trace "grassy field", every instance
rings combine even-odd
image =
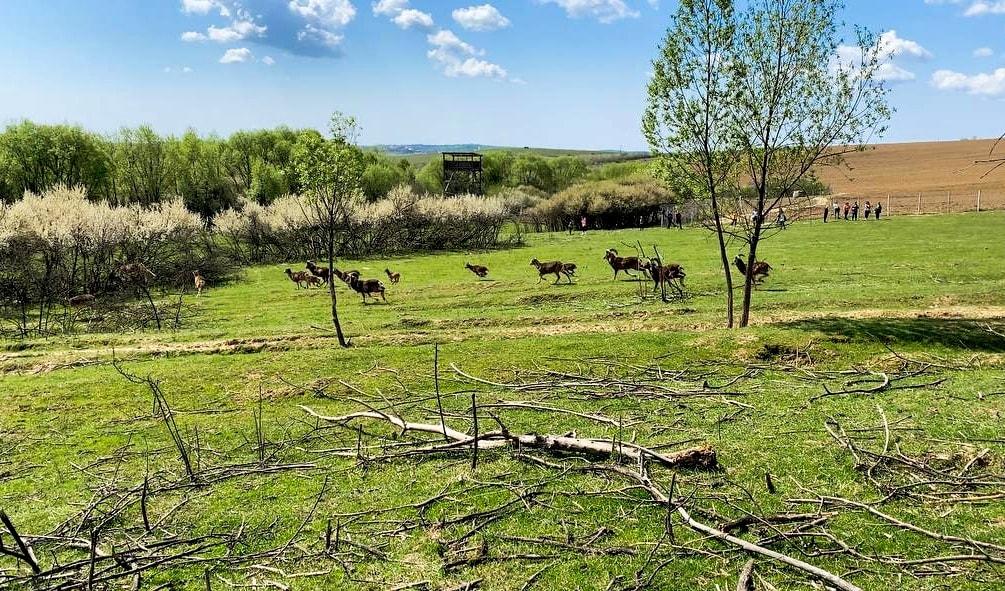
[[[470,433],[473,395],[482,431],[504,428],[510,433],[569,434],[674,451],[702,445],[715,449],[720,470],[650,468],[653,486],[675,494],[697,519],[720,528],[742,517],[758,517],[731,532],[839,574],[864,589],[1004,589],[998,569],[1005,516],[1005,391],[1005,246],[1005,214],[990,214],[891,218],[879,223],[799,223],[766,243],[761,253],[775,270],[755,298],[754,327],[739,332],[722,329],[724,297],[711,236],[699,229],[529,235],[521,248],[342,263],[375,278],[388,266],[404,278],[388,289],[387,304],[362,304],[358,296],[341,291],[342,318],[355,346],[340,350],[327,327],[325,291],[296,289],[282,274],[283,265],[248,269],[243,279],[193,298],[183,329],[6,343],[0,380],[0,506],[36,547],[41,567],[90,562],[88,551],[35,537],[55,530],[87,541],[92,530],[103,549],[228,533],[229,545],[201,550],[202,561],[177,559],[144,573],[143,587],[204,588],[207,575],[217,589],[237,585],[300,589],[460,588],[473,581],[483,589],[733,589],[747,554],[674,523],[667,535],[667,508],[614,470],[586,470],[586,459],[539,450],[483,449],[473,470],[469,448],[407,454],[423,437],[364,420],[344,426],[317,421],[301,407],[331,416],[374,408],[412,421],[437,422],[433,346],[438,343],[443,412],[451,428]],[[690,299],[667,304],[646,296],[649,286],[612,277],[603,250],[629,251],[637,241],[686,266]],[[122,377],[111,363],[113,352],[127,373],[158,380],[199,478],[189,483],[165,421],[151,413],[151,390]],[[573,286],[538,282],[530,258],[576,261],[580,275]],[[806,574],[759,557],[756,576],[780,589],[813,587]],[[849,502],[874,504],[884,514],[974,544],[911,531]],[[151,531],[143,526],[138,493],[145,478],[157,489],[148,502]],[[589,466],[636,468],[621,452]],[[462,267],[466,261],[489,266],[490,280],[481,281]],[[0,578],[17,570],[13,558],[0,556]],[[490,405],[518,400],[543,406],[537,410]],[[332,523],[337,544],[324,541]]]

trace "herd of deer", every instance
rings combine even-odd
[[[362,279],[358,270],[343,272],[336,268],[330,270],[308,260],[304,271],[294,271],[285,268],[285,275],[300,288],[321,287],[329,284],[333,275],[344,282],[349,288],[361,294],[364,304],[369,296],[375,300],[377,295],[386,303],[384,282],[376,279]],[[603,257],[613,270],[615,280],[623,270],[629,277],[635,277],[630,271],[637,272],[652,280],[655,292],[662,286],[676,285],[682,291],[686,273],[682,265],[677,263],[663,264],[659,260],[633,256],[621,257],[615,249],[608,249]],[[564,275],[570,285],[578,267],[575,263],[559,261],[541,261],[534,257],[530,263],[538,272],[540,283],[546,277],[554,275],[554,284],[558,284]],[[768,262],[756,261],[750,270],[752,280],[757,284],[762,283],[772,269]],[[465,263],[465,268],[480,278],[486,279],[490,271],[486,266]],[[748,270],[742,255],[737,255],[733,263],[745,277]],[[385,272],[391,284],[398,284],[402,275],[385,268]]]
[[[364,304],[370,296],[376,300],[378,294],[386,303],[385,293],[386,288],[382,281],[375,279],[362,279],[359,271],[353,270],[343,272],[336,268],[331,269],[327,267],[319,266],[313,261],[307,261],[304,271],[293,271],[289,268],[285,268],[285,273],[290,280],[296,284],[298,288],[322,287],[330,284],[333,276],[341,280],[351,289],[362,295]],[[395,273],[385,268],[389,280],[393,285],[400,281],[400,273]]]
[[[369,297],[376,300],[378,295],[386,303],[384,283],[377,279],[362,279],[359,270],[345,271],[319,266],[314,261],[307,261],[304,271],[295,271],[286,267],[285,274],[299,288],[323,287],[330,284],[333,275],[362,296],[364,304]],[[621,271],[633,278],[631,271],[639,272],[653,281],[655,292],[663,285],[676,285],[681,290],[686,274],[682,265],[675,263],[664,265],[658,260],[633,256],[621,257],[615,249],[608,249],[603,257],[613,270],[615,280]],[[570,284],[577,271],[576,263],[557,261],[540,261],[536,257],[529,263],[538,271],[539,283],[547,276],[554,275],[556,285],[564,276]],[[749,269],[742,255],[738,254],[732,262],[744,277],[749,273],[754,284],[761,284],[773,268],[765,261],[755,261]],[[120,266],[117,271],[122,279],[132,283],[145,284],[157,276],[141,263],[128,263]],[[69,307],[86,307],[95,304],[95,295],[82,294],[67,299]],[[465,268],[480,278],[487,278],[490,270],[485,266],[466,263]],[[205,279],[197,269],[193,274],[193,284],[199,296],[208,285]],[[402,275],[385,268],[385,272],[391,285],[399,283]]]

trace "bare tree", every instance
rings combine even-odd
[[[989,169],[983,174],[981,178],[984,178],[990,175],[1005,165],[1005,156],[996,155],[996,152],[1002,143],[1005,142],[1005,133],[996,139],[989,150],[987,158],[975,160],[975,164],[980,165],[988,165]]]
[[[307,198],[304,207],[306,214],[321,233],[322,245],[329,269],[334,271],[336,259],[336,246],[338,235],[348,228],[351,214],[355,204],[361,200],[361,181],[363,169],[363,153],[356,145],[359,129],[355,118],[337,112],[332,115],[329,126],[330,138],[325,138],[314,132],[304,132],[298,139],[294,154],[294,160],[299,179]],[[332,320],[340,345],[344,347],[350,346],[350,341],[345,337],[338,315],[337,296],[333,272],[328,281]]]
[[[643,131],[656,161],[657,172],[679,196],[688,196],[710,205],[710,219],[717,236],[720,257],[726,285],[727,327],[734,326],[733,283],[720,207],[722,193],[735,187],[737,152],[730,142],[729,131],[730,104],[728,68],[724,62],[732,51],[736,27],[731,0],[682,0],[653,64],[653,73],[648,89],[648,104],[643,120]]]
[[[887,102],[888,90],[879,78],[880,68],[889,52],[871,33],[857,28],[855,44],[845,45],[839,33],[841,0],[753,0],[737,27],[729,57],[732,114],[730,123],[732,142],[739,151],[743,175],[752,188],[750,213],[742,218],[751,220],[745,233],[748,255],[740,327],[749,325],[754,264],[769,214],[791,197],[798,184],[815,166],[839,162],[843,154],[862,149],[873,136],[882,134],[891,112]]]

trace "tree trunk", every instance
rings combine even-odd
[[[742,313],[739,328],[746,328],[749,324],[751,303],[753,287],[753,271],[756,260],[757,249],[759,241],[760,225],[760,219],[755,224],[754,232],[751,238],[748,254],[746,274],[744,284],[744,290],[742,306]]]
[[[330,240],[327,255],[329,272],[328,283],[329,291],[331,302],[331,310],[332,320],[340,346],[346,348],[350,346],[343,332],[338,315],[337,302],[337,296],[335,286],[334,246]]]
[[[727,305],[727,328],[733,328],[734,324],[734,298],[730,264],[726,247],[721,218],[719,212],[718,202],[714,192],[712,192],[711,197],[712,210],[716,231],[721,259],[726,283]]]

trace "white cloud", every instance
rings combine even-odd
[[[350,0],[290,0],[288,6],[291,11],[305,19],[330,27],[344,27],[354,19],[356,14],[356,8]]]
[[[164,73],[170,73],[172,70],[172,68],[168,66],[169,67],[164,67],[163,70]]]
[[[192,31],[182,32],[181,40],[187,42],[193,42],[204,41],[207,39],[206,35],[198,32]]]
[[[973,55],[974,57],[981,58],[991,57],[994,55],[994,51],[988,47],[982,47],[974,50]]]
[[[973,75],[968,75],[950,70],[939,70],[933,73],[931,81],[933,86],[940,90],[962,91],[975,95],[994,97],[1005,95],[1005,68],[1000,68],[991,73],[981,73]]]
[[[275,60],[270,56],[264,56],[261,60],[263,64],[270,66],[275,64]]]
[[[454,63],[447,65],[445,69],[445,75],[452,77],[460,76],[473,77],[484,77],[505,79],[507,76],[507,71],[497,64],[475,58],[468,58],[462,62],[454,64]]]
[[[186,66],[182,68],[182,72],[186,74],[189,73],[190,73],[194,70],[190,67]]]
[[[341,44],[344,38],[343,35],[337,34],[323,28],[313,26],[312,24],[308,23],[303,30],[299,31],[297,35],[298,41],[312,41],[317,42],[329,48],[333,48]]]
[[[894,63],[895,58],[904,57],[927,60],[933,57],[931,52],[915,41],[910,40],[899,37],[894,29],[880,34],[875,50],[879,61],[875,74],[875,79],[879,81],[894,82],[904,82],[911,81],[916,78],[915,74],[900,65]],[[836,62],[844,67],[856,70],[861,67],[863,59],[862,51],[858,46],[846,45],[839,45],[837,49]]]
[[[477,31],[490,31],[508,27],[510,24],[510,20],[500,13],[495,7],[490,4],[457,9],[452,12],[453,19],[462,27],[468,30]]]
[[[898,36],[896,30],[891,30],[881,34],[878,43],[882,57],[894,57],[904,55],[925,59],[931,58],[932,54],[918,43],[914,41],[902,38]]]
[[[433,48],[427,52],[427,56],[441,67],[445,75],[449,77],[483,77],[501,79],[508,79],[508,72],[499,65],[474,56],[480,56],[484,53],[457,37],[452,31],[444,29],[427,36],[427,40]]]
[[[1005,0],[990,1],[982,0],[977,0],[968,7],[964,13],[964,15],[969,17],[974,16],[981,16],[989,14],[1005,14]]]
[[[408,7],[409,4],[409,0],[380,0],[372,5],[372,9],[375,16],[387,16],[392,17],[397,15]]]
[[[445,29],[441,29],[435,33],[427,36],[428,43],[439,49],[451,51],[459,51],[463,53],[474,55],[480,53],[474,47],[458,38],[452,31]]]
[[[915,80],[916,77],[914,73],[894,64],[890,62],[886,62],[879,65],[876,71],[875,79],[880,81],[897,82],[905,82]]]
[[[245,39],[251,36],[262,36],[266,31],[268,27],[259,25],[249,20],[242,20],[240,21],[233,21],[229,27],[222,27],[210,26],[207,30],[207,36],[209,40],[221,43],[228,43]]]
[[[626,18],[635,18],[639,17],[639,12],[633,10],[622,0],[541,0],[542,2],[556,4],[565,10],[568,16],[575,18],[587,17],[594,18],[603,23],[609,23]]]
[[[396,25],[403,29],[409,29],[413,27],[426,28],[432,28],[434,24],[433,18],[427,13],[411,8],[400,11],[392,20]]]
[[[182,0],[182,11],[187,14],[198,14],[202,15],[207,14],[212,10],[216,8],[221,16],[228,17],[230,13],[229,9],[223,4],[217,0]]]
[[[228,49],[220,59],[219,63],[225,64],[238,63],[243,63],[251,61],[253,58],[252,52],[247,48],[231,48],[233,49]]]

